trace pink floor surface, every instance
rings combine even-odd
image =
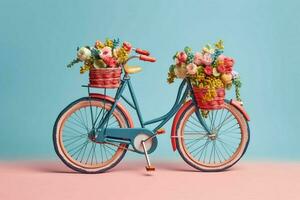
[[[95,199],[100,200],[116,200],[120,199],[127,200],[140,199],[145,200],[152,199],[175,200],[204,199],[202,200],[227,199],[234,200],[259,199],[266,200],[271,199],[296,200],[300,200],[300,163],[279,163],[252,162],[242,161],[229,170],[220,173],[209,173],[199,172],[194,170],[181,161],[163,162],[155,161],[156,171],[153,173],[147,173],[144,169],[144,162],[125,161],[108,173],[89,175],[75,173],[64,166],[60,161],[46,162],[39,161],[31,162],[28,161],[24,162],[13,162],[5,162],[0,163],[0,200],[57,200],[61,199],[66,200],[91,200]]]

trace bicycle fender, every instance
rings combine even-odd
[[[176,151],[177,150],[176,141],[177,125],[179,121],[181,116],[186,109],[192,104],[192,100],[187,101],[180,109],[179,109],[174,118],[171,131],[171,142],[173,151]]]
[[[240,111],[247,121],[250,121],[250,118],[246,111],[239,101],[238,101],[231,99],[230,102],[230,104],[234,106],[234,107]]]
[[[119,108],[126,118],[128,120],[130,128],[133,128],[134,126],[133,120],[131,116],[125,107],[126,106],[123,106],[119,101],[117,104],[118,109]],[[90,97],[98,98],[100,99],[104,99],[112,103],[116,102],[115,101],[115,99],[109,96],[101,94],[95,93],[90,93]]]

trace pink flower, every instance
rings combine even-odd
[[[187,59],[187,56],[185,52],[179,52],[176,56],[176,64],[180,64],[178,65],[185,63]]]
[[[210,75],[213,73],[213,68],[210,66],[206,66],[204,69],[205,74]]]
[[[112,57],[112,51],[111,47],[105,46],[107,47],[105,47],[101,50],[100,55],[99,53],[100,58],[104,59],[106,57]]]
[[[217,60],[223,62],[225,57],[222,53],[221,55],[219,55],[217,59],[219,59]]]
[[[112,57],[107,56],[103,58],[104,63],[108,66],[110,67],[114,67],[112,68],[116,67],[117,61]]]
[[[203,54],[200,54],[200,57],[199,58],[202,64],[206,65],[210,65],[212,63],[212,59],[211,54],[207,53]]]
[[[201,58],[202,54],[200,52],[196,52],[194,56],[194,63],[199,66],[200,64],[201,66]]]
[[[197,73],[197,66],[193,63],[191,63],[186,66],[187,72],[188,74],[193,75]]]

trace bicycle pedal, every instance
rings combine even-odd
[[[158,129],[156,132],[159,136],[159,134],[164,134],[165,133],[165,129],[163,128]]]
[[[147,171],[155,171],[155,167],[151,166],[147,166],[145,167]]]

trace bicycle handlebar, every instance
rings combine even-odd
[[[139,58],[141,60],[150,62],[154,62],[157,60],[153,57],[152,57],[144,55],[140,55]]]
[[[150,54],[150,52],[149,51],[138,48],[136,48],[135,51],[136,53],[141,54],[147,56],[151,55]]]

